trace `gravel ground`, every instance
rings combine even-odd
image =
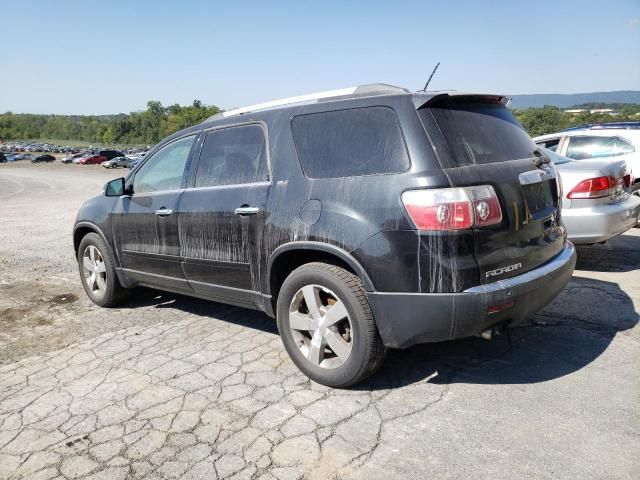
[[[142,289],[122,308],[107,310],[91,305],[81,289],[71,243],[71,230],[77,207],[110,179],[124,173],[95,166],[1,164],[0,173],[0,478],[48,479],[53,478],[267,478],[352,478],[363,479],[416,478],[640,478],[640,336],[637,324],[640,307],[640,230],[636,229],[604,245],[579,249],[578,267],[568,288],[527,326],[489,342],[475,338],[391,352],[381,371],[365,384],[349,390],[332,390],[310,382],[289,362],[272,320],[258,312]]]

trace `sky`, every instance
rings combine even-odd
[[[116,0],[64,0],[60,1],[0,0],[0,112],[74,114],[112,114],[143,110],[149,100],[160,100],[163,105],[192,103],[194,99],[226,109],[296,95],[381,81],[413,90],[421,89],[435,64],[442,62],[429,88],[513,94],[640,90],[640,0],[471,1],[463,0],[437,1],[312,1]]]

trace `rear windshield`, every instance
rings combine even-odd
[[[439,155],[444,167],[456,167],[501,162],[532,157],[536,146],[530,137],[516,119],[510,110],[500,103],[462,100],[450,100],[418,110],[419,115],[435,144],[444,141],[446,154]],[[443,151],[436,146],[436,150]]]

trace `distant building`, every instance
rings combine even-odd
[[[604,108],[600,109],[589,109],[591,110],[583,109],[567,109],[563,112],[573,115],[577,115],[582,113],[599,114],[607,114],[612,116],[619,115],[619,112],[609,108]]]

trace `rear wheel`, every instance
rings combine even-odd
[[[115,271],[113,259],[110,256],[108,248],[100,236],[95,233],[88,233],[82,240],[78,249],[78,261],[81,279],[84,289],[91,300],[96,304],[102,307],[110,307],[115,305],[121,301],[126,295],[125,290],[120,284]]]
[[[342,268],[324,263],[310,263],[296,269],[285,280],[278,296],[277,309],[278,328],[285,347],[296,366],[311,379],[326,386],[345,387],[360,382],[376,371],[382,363],[386,350],[379,336],[370,307],[360,281],[356,276]]]

